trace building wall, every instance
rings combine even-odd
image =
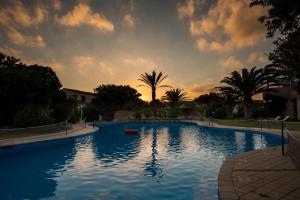
[[[94,97],[92,93],[85,92],[81,91],[65,89],[62,90],[66,93],[67,97],[68,98],[76,100],[79,104],[85,105],[91,103],[91,102]]]
[[[279,87],[277,88],[273,88],[277,91],[275,92],[267,92],[275,96],[279,96],[285,98],[287,101],[286,105],[286,109],[282,111],[282,114],[285,116],[289,116],[292,118],[296,119],[300,119],[300,96],[294,88],[295,87]],[[296,106],[296,110],[295,108]]]

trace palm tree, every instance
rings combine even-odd
[[[172,107],[176,107],[179,103],[190,99],[187,96],[186,98],[187,93],[182,89],[176,88],[177,89],[172,89],[165,92],[165,94],[161,99],[164,101],[168,102],[171,106]]]
[[[167,77],[167,75],[163,75],[163,74],[161,71],[157,76],[157,73],[153,70],[152,74],[145,73],[140,75],[140,78],[138,80],[143,82],[146,84],[144,85],[140,85],[138,86],[143,86],[150,87],[152,91],[152,102],[154,103],[156,99],[156,92],[157,88],[167,87],[171,87],[167,85],[161,85],[162,81],[166,79]]]
[[[232,116],[232,112],[234,107],[237,102],[238,104],[239,99],[238,95],[231,89],[232,90],[222,90],[220,94],[220,96],[223,100],[224,104],[225,102],[226,108],[227,116],[231,117]]]
[[[242,69],[242,73],[240,74],[239,72],[235,71],[231,72],[231,77],[226,77],[220,82],[226,84],[226,86],[217,87],[220,89],[221,93],[222,92],[235,94],[244,104],[245,118],[253,117],[252,116],[252,109],[251,109],[253,101],[252,97],[257,94],[268,91],[273,91],[269,88],[270,84],[271,83],[267,83],[265,73],[263,69],[256,69],[256,67],[254,67],[248,71],[248,69],[244,68]]]

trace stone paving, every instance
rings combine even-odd
[[[300,200],[300,170],[296,168],[291,159],[287,156],[281,156],[281,147],[274,147],[276,148],[263,149],[245,153],[236,156],[224,162],[224,163],[219,173],[219,193],[222,200],[264,200],[273,200],[277,199],[292,200]]]
[[[0,147],[10,146],[14,145],[30,143],[42,141],[58,139],[71,137],[88,134],[89,133],[98,130],[98,128],[97,127],[87,126],[86,127],[81,129],[66,133],[65,131],[61,131],[61,132],[46,134],[33,136],[17,137],[19,138],[1,139],[0,142]]]

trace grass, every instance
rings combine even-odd
[[[267,127],[274,129],[281,129],[281,123],[278,121],[270,121],[269,123],[266,121],[262,122],[262,125],[261,122],[257,120],[250,120],[232,119],[217,119],[214,121],[218,124],[228,126],[247,127],[259,128],[262,126],[262,128],[269,128]],[[289,129],[290,130],[300,131],[300,122],[296,122],[289,121],[285,122],[285,127]]]

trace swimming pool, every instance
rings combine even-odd
[[[100,127],[99,131],[86,136],[54,141],[43,142],[35,144],[15,146],[11,148],[0,149],[0,199],[112,199],[218,199],[218,191],[217,180],[218,172],[225,159],[242,152],[280,145],[280,137],[253,131],[240,131],[232,129],[207,128],[195,125],[179,124],[126,124],[128,128],[139,129],[139,135],[124,135],[124,124],[113,124]]]

